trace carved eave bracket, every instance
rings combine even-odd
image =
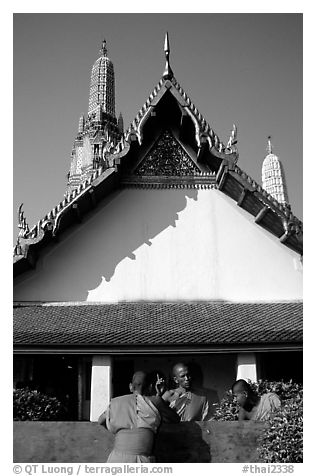
[[[292,236],[296,236],[298,240],[302,243],[303,241],[303,232],[302,223],[298,221],[295,217],[291,219],[285,218],[285,216],[282,220],[283,227],[284,229],[284,233],[280,238],[281,243],[286,243],[287,240]]]
[[[197,155],[197,162],[199,163],[203,163],[205,162],[206,154],[209,149],[209,145],[207,135],[205,134],[201,134],[199,137],[200,146],[199,147]]]
[[[303,229],[302,222],[294,216],[289,207],[285,207],[270,195],[260,185],[237,166],[233,169],[228,162],[223,160],[223,161],[216,175],[216,182],[219,190],[220,190],[235,200],[238,206],[244,209],[253,215],[256,223],[266,229],[279,238],[281,243],[284,244],[298,253],[302,255],[303,241]]]

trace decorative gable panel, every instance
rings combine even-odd
[[[183,148],[171,133],[170,131],[165,130],[148,154],[137,168],[134,174],[141,176],[179,176],[200,174],[201,172],[189,155]]]

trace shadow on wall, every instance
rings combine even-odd
[[[65,301],[69,300],[86,301],[89,295],[89,291],[96,290],[103,280],[110,282],[117,266],[124,258],[136,259],[134,252],[141,246],[145,244],[152,246],[151,240],[168,227],[176,227],[180,212],[186,208],[188,200],[197,200],[197,190],[193,189],[174,190],[170,189],[149,190],[145,189],[123,189],[112,194],[99,204],[98,208],[79,225],[65,233],[58,244],[44,251],[37,264],[34,277],[32,271],[21,276],[21,283],[29,279],[34,293],[38,292],[46,299]],[[22,299],[19,295],[19,284],[17,283],[17,299]]]
[[[161,426],[157,438],[154,451],[158,463],[172,463],[179,462],[198,463],[225,463],[258,462],[257,445],[258,439],[266,427],[264,422],[249,422],[213,421],[209,422],[186,422]],[[84,422],[51,422],[25,421],[27,422],[13,422],[13,434],[14,438],[13,451],[13,459],[15,463],[43,463],[55,462],[62,463],[106,462],[109,454],[113,446],[114,438],[112,434],[96,423]]]
[[[155,445],[155,454],[157,462],[162,463],[184,463],[188,462],[193,463],[207,463],[211,462],[211,457],[210,446],[198,423],[194,422],[184,422],[176,426],[170,425],[161,425]],[[175,428],[176,430],[176,438],[175,435]]]

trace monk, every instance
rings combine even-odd
[[[146,376],[144,372],[139,371],[134,374],[130,386],[131,394],[118,397],[112,399],[107,409],[99,418],[98,423],[104,426],[115,435],[114,447],[108,458],[107,462],[112,463],[149,463],[155,461],[152,453],[155,435],[160,424],[161,418],[158,410],[148,398],[142,395]]]
[[[132,393],[118,397],[112,399],[106,411],[99,416],[98,423],[105,426],[111,432],[115,435],[114,447],[108,458],[107,462],[112,463],[148,463],[155,462],[155,458],[153,455],[153,448],[156,434],[162,420],[161,411],[163,414],[163,420],[170,422],[177,422],[177,416],[162,399],[159,395],[152,395],[153,388],[158,388],[158,385],[152,385],[152,380],[147,378],[145,372],[139,371],[133,375],[132,381],[129,386]]]
[[[174,390],[166,391],[162,396],[163,399],[169,402],[170,408],[175,410],[178,414],[181,421],[204,421],[208,418],[209,410],[209,406],[206,394],[203,390],[192,387],[192,379],[187,365],[181,362],[174,365],[172,370],[174,382],[178,387]]]
[[[165,392],[166,388],[166,384],[164,375],[160,371],[154,370],[146,375],[145,382],[144,391],[144,395],[146,395],[155,406],[158,410],[160,414],[162,423],[176,423],[180,422],[180,418],[176,411],[170,408],[168,402],[161,397]]]
[[[270,415],[274,412],[282,405],[278,395],[272,392],[264,394],[260,397],[256,392],[252,390],[249,384],[245,380],[241,379],[233,383],[232,390],[233,394],[236,398],[239,409],[238,420],[251,420],[264,421],[269,419]]]

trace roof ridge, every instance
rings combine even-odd
[[[185,102],[191,113],[192,113],[199,125],[200,133],[207,135],[210,140],[210,146],[215,148],[221,153],[227,151],[226,153],[230,154],[233,152],[231,148],[235,137],[231,135],[227,144],[226,148],[221,140],[220,142],[219,137],[211,127],[204,117],[200,112],[188,95],[177,80],[173,74],[171,79],[160,78],[160,79],[149,95],[147,99],[134,118],[124,133],[122,138],[114,149],[114,154],[121,152],[124,147],[124,141],[126,146],[129,141],[129,137],[131,133],[135,132],[139,134],[139,126],[142,120],[145,116],[159,92],[164,84],[171,84],[177,91]],[[233,130],[236,130],[236,126],[233,124]],[[236,147],[234,152],[237,153]]]

